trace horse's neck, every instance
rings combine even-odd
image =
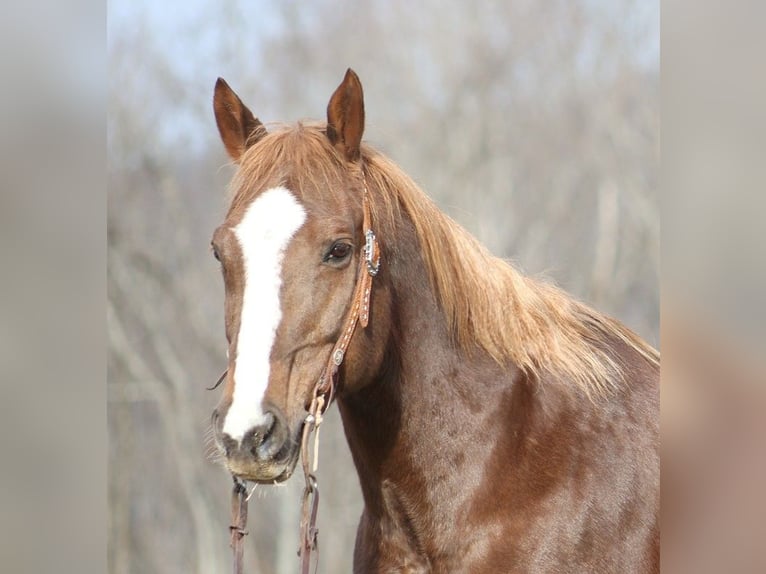
[[[385,370],[375,382],[351,395],[338,399],[346,434],[359,475],[368,514],[375,520],[393,522],[390,526],[423,529],[429,524],[445,523],[457,505],[471,495],[465,484],[481,485],[485,464],[489,460],[498,430],[498,419],[511,420],[523,394],[514,383],[521,376],[517,368],[502,369],[487,356],[479,351],[468,357],[455,348],[420,259],[403,250],[389,269],[395,301],[392,311],[395,331]]]

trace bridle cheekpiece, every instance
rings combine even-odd
[[[307,574],[311,571],[312,555],[315,568],[318,548],[318,530],[316,526],[319,493],[316,472],[318,464],[318,447],[319,429],[325,412],[334,397],[338,381],[338,373],[355,330],[357,323],[361,323],[362,328],[366,328],[369,322],[370,300],[373,278],[379,273],[381,260],[378,243],[372,228],[370,201],[366,183],[363,179],[363,229],[365,240],[360,259],[355,290],[352,296],[352,307],[345,319],[342,332],[334,347],[323,373],[314,387],[312,398],[303,427],[301,447],[301,459],[305,480],[301,517],[299,554],[301,562],[300,574]],[[308,446],[313,432],[313,457]]]

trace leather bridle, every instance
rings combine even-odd
[[[365,244],[362,250],[355,289],[352,298],[352,306],[346,318],[342,332],[333,349],[323,373],[314,388],[308,414],[304,423],[301,445],[301,459],[305,480],[301,517],[299,554],[301,562],[300,574],[309,574],[314,554],[314,569],[316,569],[318,546],[316,521],[319,497],[318,483],[315,475],[318,464],[318,439],[322,416],[334,397],[338,381],[338,371],[344,359],[350,342],[358,322],[364,328],[368,326],[370,311],[370,300],[373,279],[378,273],[380,266],[380,252],[376,237],[372,229],[371,212],[367,188],[365,182],[363,194],[363,230],[365,238]],[[308,445],[312,432],[314,436],[313,453],[309,453]]]
[[[380,253],[376,237],[371,226],[371,213],[367,190],[365,185],[363,196],[363,227],[365,239],[365,244],[362,250],[357,276],[356,286],[352,298],[352,306],[345,320],[343,330],[332,351],[323,374],[318,381],[313,391],[312,406],[309,410],[309,414],[315,414],[312,410],[314,402],[321,396],[325,397],[324,407],[329,406],[336,389],[338,371],[343,361],[357,323],[361,323],[363,328],[367,327],[369,320],[371,290],[373,278],[377,275],[380,265]]]
[[[372,225],[372,218],[368,190],[364,181],[363,196],[363,229],[365,243],[362,249],[355,288],[352,298],[352,304],[343,324],[343,330],[333,349],[323,372],[314,387],[311,400],[302,430],[301,451],[301,462],[305,479],[305,485],[303,493],[300,527],[300,544],[298,552],[300,559],[300,574],[309,574],[313,562],[315,571],[318,560],[318,530],[316,526],[319,498],[319,492],[317,479],[319,430],[324,413],[332,401],[337,390],[339,372],[358,322],[364,328],[368,326],[370,315],[370,301],[373,280],[380,268],[380,250]],[[247,490],[235,476],[232,498],[231,546],[233,550],[235,574],[242,574],[243,546],[247,516]],[[228,372],[224,371],[219,380],[211,389],[217,388]],[[309,443],[313,433],[313,445],[309,450]]]

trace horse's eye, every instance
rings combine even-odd
[[[220,262],[221,261],[219,253],[216,247],[211,242],[211,248],[214,256],[216,260]]]
[[[341,242],[336,242],[331,248],[325,257],[325,261],[330,261],[339,262],[344,259],[350,254],[351,250],[351,245],[347,243]]]

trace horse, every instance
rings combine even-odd
[[[212,416],[215,440],[229,471],[239,479],[263,483],[282,482],[292,475],[304,443],[305,429],[318,397],[337,404],[358,477],[364,503],[353,555],[354,572],[659,573],[659,352],[619,322],[583,304],[546,281],[526,276],[488,250],[447,215],[393,162],[362,140],[365,118],[363,91],[358,77],[350,68],[328,102],[326,121],[264,127],[222,78],[216,83],[212,105],[223,145],[236,165],[230,207],[210,242],[223,273],[228,366],[221,398]]]

